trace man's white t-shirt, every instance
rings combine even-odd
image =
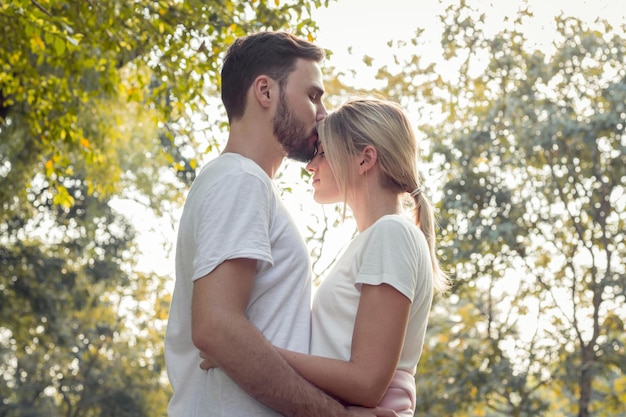
[[[217,417],[278,416],[277,413],[250,397],[219,369],[201,370],[199,352],[192,343],[191,326],[191,305],[193,282],[209,273],[224,261],[236,258],[257,259],[257,273],[251,298],[246,311],[247,317],[273,345],[294,351],[308,353],[310,334],[311,271],[307,248],[296,226],[283,204],[274,183],[256,163],[238,154],[226,153],[207,164],[194,181],[188,195],[180,222],[176,252],[176,279],[165,340],[165,356],[168,374],[174,393],[167,410],[170,417]]]
[[[386,215],[355,237],[324,280],[317,291],[313,302],[311,351],[312,355],[327,357],[344,360],[350,360],[352,339],[362,284],[378,285],[384,283],[391,285],[408,298],[412,302],[407,330],[398,368],[414,374],[422,351],[433,294],[433,275],[429,250],[425,237],[419,228],[406,217],[399,215]]]

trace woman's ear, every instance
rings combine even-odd
[[[361,151],[360,156],[361,156],[359,164],[359,174],[361,175],[373,168],[376,163],[377,159],[377,152],[376,148],[370,145],[368,145]]]

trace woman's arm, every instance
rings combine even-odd
[[[405,336],[411,304],[408,298],[388,284],[374,285],[362,284],[361,293],[352,340],[351,361],[344,361],[309,355],[279,349],[284,358],[306,379],[328,393],[348,403],[371,407],[378,405],[389,385],[397,367]]]

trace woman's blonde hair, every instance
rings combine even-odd
[[[319,123],[317,128],[319,137],[339,188],[347,202],[348,185],[353,180],[351,176],[353,171],[348,169],[351,158],[358,154],[367,146],[373,146],[377,151],[377,159],[381,173],[382,186],[386,187],[397,193],[409,193],[415,203],[415,222],[424,234],[428,243],[435,280],[435,288],[440,291],[445,291],[449,285],[447,275],[441,270],[436,255],[435,217],[432,204],[424,194],[417,167],[418,156],[416,139],[407,116],[402,108],[396,103],[375,98],[354,98],[349,100]]]

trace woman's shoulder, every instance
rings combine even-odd
[[[406,215],[400,214],[394,214],[392,215],[385,215],[378,219],[368,230],[370,230],[371,237],[378,239],[383,239],[399,241],[424,242],[425,244],[425,238],[422,231],[415,223],[415,222]]]
[[[391,214],[380,217],[371,227],[371,229],[385,229],[408,230],[419,230],[416,224],[409,218],[405,215],[401,214]]]

